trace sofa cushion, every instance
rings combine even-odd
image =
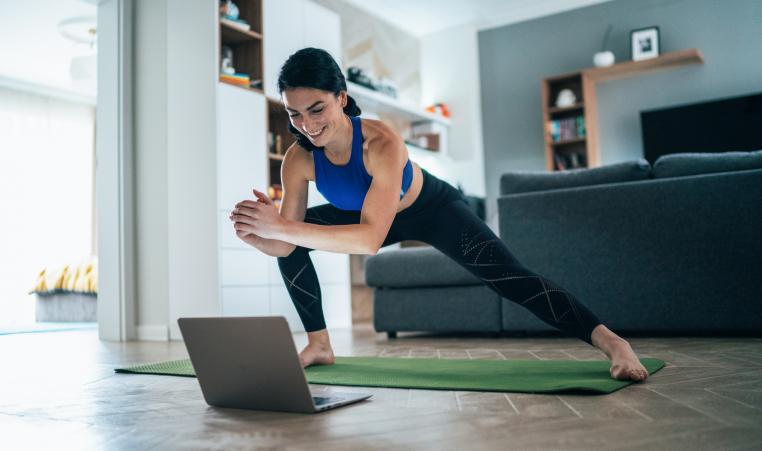
[[[711,173],[715,173],[762,168],[762,150],[749,152],[735,151],[712,153],[680,153],[664,155],[658,158],[654,164],[652,174],[654,178],[666,178]]]
[[[651,167],[647,160],[640,159],[631,161],[592,168],[584,168],[551,172],[529,171],[515,171],[504,173],[501,178],[501,195],[538,191],[621,182],[645,180],[649,178]]]
[[[483,283],[468,271],[433,247],[417,247],[400,249],[386,250],[368,258],[366,262],[365,271],[366,282],[369,286],[378,287],[417,287],[478,285]]]

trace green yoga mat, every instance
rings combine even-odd
[[[315,384],[448,390],[542,393],[574,392],[596,394],[611,393],[633,383],[612,379],[609,372],[610,362],[602,360],[593,361],[541,360],[472,360],[415,358],[336,357],[336,364],[313,366],[304,369],[308,382]],[[119,373],[153,374],[196,377],[190,358],[172,361],[114,369]],[[651,375],[665,366],[664,360],[644,357],[641,361]]]

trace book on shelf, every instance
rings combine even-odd
[[[554,160],[556,168],[561,171],[570,169],[586,168],[585,160],[584,156],[578,153],[574,152],[569,153],[565,152],[554,152]]]
[[[267,137],[268,150],[270,154],[278,155],[282,155],[285,153],[283,147],[282,139],[281,135],[274,132],[270,131]]]
[[[563,160],[560,155],[556,153],[555,155],[554,153],[554,158],[556,166],[557,169],[562,171],[566,169],[566,166]]]
[[[249,87],[253,89],[263,89],[263,81],[260,79],[251,79],[249,82]]]
[[[553,142],[556,142],[584,138],[586,134],[584,116],[578,116],[573,118],[557,119],[551,120],[548,124],[548,131]]]
[[[246,87],[250,87],[250,79],[248,75],[244,74],[237,73],[232,75],[228,74],[221,73],[219,76],[220,81],[228,82],[229,83]]]
[[[223,17],[220,18],[220,22],[225,24],[231,27],[238,29],[242,31],[250,31],[251,27],[246,21],[238,19],[232,19]]]

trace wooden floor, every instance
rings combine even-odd
[[[342,450],[375,449],[454,449],[463,450],[498,449],[762,449],[762,338],[635,338],[630,340],[639,356],[661,358],[669,364],[643,384],[638,384],[605,396],[516,394],[365,388],[361,390],[375,394],[369,401],[314,415],[279,413],[211,408],[204,402],[196,379],[165,376],[114,374],[113,367],[188,357],[183,343],[132,342],[116,343],[99,341],[95,330],[0,336],[0,448],[5,450],[26,449],[162,449],[319,449]],[[362,355],[489,359],[601,359],[603,355],[579,340],[560,338],[507,338],[404,335],[390,341],[367,326],[350,331],[333,331],[332,338],[338,355]],[[356,387],[313,386],[314,391],[358,391]],[[307,342],[304,333],[295,336],[299,349]]]

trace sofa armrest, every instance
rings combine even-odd
[[[404,287],[449,286],[480,285],[481,281],[457,263],[433,247],[420,247],[416,248],[388,250],[369,257],[366,261],[365,273],[367,285],[373,287],[389,287],[400,288]]]

